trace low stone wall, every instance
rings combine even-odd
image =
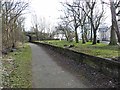
[[[62,48],[60,47],[54,46],[47,44],[42,43],[34,42],[35,44],[43,46],[49,48],[47,49],[51,49],[70,58],[74,60],[79,64],[80,63],[85,63],[90,66],[97,70],[98,71],[99,71],[113,78],[118,79],[120,80],[120,62],[119,62],[112,60],[107,59],[93,56],[78,52],[76,52],[72,50],[66,48]]]

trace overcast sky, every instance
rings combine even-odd
[[[36,14],[37,14],[38,19],[40,17],[45,17],[46,21],[47,21],[47,20],[53,24],[56,22],[60,14],[60,12],[58,10],[60,9],[60,5],[59,1],[61,0],[31,0],[30,9],[28,9],[32,12],[31,13],[26,15],[26,26],[27,28],[31,26],[31,21],[33,16],[31,15]]]
[[[60,10],[62,6],[61,6],[60,2],[63,1],[67,1],[65,0],[31,0],[31,2],[29,10],[31,13],[30,13],[26,15],[26,19],[25,26],[28,31],[29,29],[29,28],[31,25],[31,21],[33,17],[33,16],[31,15],[36,13],[38,17],[45,17],[46,21],[48,21],[53,25],[57,23],[55,22],[57,22],[59,17],[61,13],[59,10]],[[107,11],[106,15],[109,17],[106,19],[106,22],[109,26],[111,21],[110,16],[110,10],[108,9],[109,7],[106,9]],[[105,0],[103,1],[107,1],[109,0]],[[66,0],[68,1],[70,0]]]

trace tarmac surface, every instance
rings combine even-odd
[[[61,65],[56,62],[57,61],[59,61],[59,59],[64,59],[61,55],[61,57],[54,58],[55,53],[54,53],[50,55],[44,48],[34,44],[30,43],[30,44],[32,51],[32,73],[33,73],[32,77],[33,81],[32,82],[33,86],[31,87],[36,88],[86,88],[88,87],[84,84],[83,84],[82,80],[78,80],[75,75],[66,70],[64,70],[64,69]]]
[[[40,45],[39,46],[35,44],[30,43],[30,44],[32,51],[32,87],[35,88],[116,88],[114,87],[118,88],[118,80],[107,76],[86,64],[82,63],[79,63],[79,64],[74,60],[67,57],[66,56],[56,52],[53,50],[47,47]]]

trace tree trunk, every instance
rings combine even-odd
[[[92,24],[91,27],[91,35],[90,40],[92,43]]]
[[[93,31],[94,33],[93,44],[92,42],[93,45],[96,44],[96,30]]]
[[[115,31],[113,26],[112,24],[111,31],[110,35],[111,33],[110,41],[109,45],[117,45],[117,43]]]
[[[85,41],[84,34],[82,34],[82,44],[83,44],[87,43]]]
[[[117,22],[117,20],[114,21],[116,29],[115,30],[118,40],[119,44],[120,42],[120,32]]]
[[[119,35],[117,34],[119,44],[120,42],[120,32]]]
[[[81,26],[82,34],[82,44],[85,44],[85,38],[84,35],[85,37],[84,32],[85,34],[83,27],[84,26]]]
[[[89,42],[89,40],[87,36],[87,28],[86,30],[85,26],[83,26],[84,28],[84,37],[86,42]]]
[[[78,36],[77,31],[77,27],[75,27],[75,40],[77,44],[78,42]]]
[[[85,35],[84,33],[86,42],[89,42],[86,32]]]
[[[69,41],[69,39],[67,35],[65,35],[67,41]]]
[[[39,41],[39,37],[38,32],[36,32],[36,36],[38,41]]]
[[[65,36],[67,41],[69,41],[69,36],[67,32],[65,32]]]
[[[65,34],[66,40],[69,41],[69,37]]]
[[[93,10],[91,10],[91,17],[90,21],[91,25],[91,36],[90,40],[92,43],[92,38],[93,34],[92,36],[93,28],[93,24],[92,26],[93,20]]]
[[[114,3],[112,0],[110,0],[110,6],[112,19],[112,26],[111,31],[110,44],[110,45],[114,44],[112,45],[116,45],[117,43],[115,35],[115,31],[118,38],[118,42],[120,43],[120,34],[117,22],[116,17],[116,11]],[[113,42],[113,40],[114,40],[114,41]]]

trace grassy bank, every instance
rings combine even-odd
[[[87,54],[96,56],[106,58],[114,58],[118,57],[118,53],[119,49],[118,51],[118,45],[114,46],[111,46],[106,44],[100,43],[95,44],[97,45],[92,45],[92,42],[87,42],[86,44],[82,44],[81,40],[79,43],[72,42],[68,42],[64,40],[60,41],[61,40],[48,40],[44,41],[39,41],[43,43],[47,43],[55,46],[62,47],[64,48],[65,46],[68,47],[70,45],[74,45],[74,47],[68,48],[73,50],[79,52],[81,52]]]
[[[29,45],[27,44],[23,45],[25,46],[19,46],[19,48],[14,52],[8,53],[10,54],[6,56],[3,61],[3,65],[5,69],[4,81],[3,85],[5,86],[3,87],[18,88],[31,88],[32,84],[31,81],[32,77],[31,70],[31,49]]]

